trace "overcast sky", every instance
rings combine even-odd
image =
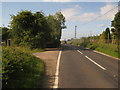
[[[9,25],[10,20],[10,15],[12,14],[16,15],[17,13],[18,12],[22,10],[31,10],[32,12],[41,11],[41,10],[47,15],[51,14],[55,14],[57,11],[61,11],[65,17],[66,19],[66,21],[67,29],[64,29],[62,32],[62,40],[65,39],[74,38],[74,34],[75,24],[77,27],[77,38],[84,37],[82,36],[96,35],[101,34],[103,30],[105,30],[106,27],[111,27],[111,22],[113,19],[115,14],[117,13],[118,9],[117,7],[116,7],[118,3],[116,2],[82,2],[72,2],[72,0],[63,0],[67,2],[51,2],[52,1],[59,1],[61,0],[41,0],[47,2],[36,2],[31,2],[32,0],[28,2],[14,2],[11,0],[12,2],[7,2],[7,0],[2,0],[2,25],[6,26]],[[0,4],[0,9],[1,7],[1,2]],[[107,14],[104,13],[108,12],[107,13]],[[108,0],[103,0],[106,1]],[[47,1],[51,1],[49,2]]]

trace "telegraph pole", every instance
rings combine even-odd
[[[76,38],[76,30],[77,26],[75,26],[75,40]]]
[[[120,0],[118,3],[118,12],[120,12]]]

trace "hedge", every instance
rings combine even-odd
[[[19,48],[15,47],[3,47],[2,52],[2,87],[5,88],[41,88],[42,86],[42,80],[44,72],[44,66],[43,62],[39,59],[32,55],[28,49]]]

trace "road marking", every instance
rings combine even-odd
[[[58,77],[59,73],[59,68],[61,55],[62,51],[60,49],[59,55],[57,61],[58,59],[57,63],[55,76],[55,80],[53,88],[58,88],[58,87],[59,75]]]
[[[83,54],[81,51],[77,50],[80,54]]]
[[[97,63],[87,56],[85,56],[86,58],[92,62],[99,67],[104,70],[105,70],[107,69]]]

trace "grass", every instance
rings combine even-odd
[[[68,44],[80,46],[86,48],[90,48],[90,49],[98,51],[109,55],[115,57],[120,58],[120,51],[118,49],[118,45],[109,43],[109,44],[104,43],[92,42],[88,42],[87,40],[77,39],[76,40],[72,40],[67,42]],[[119,47],[120,47],[120,46],[119,45]]]
[[[46,50],[40,49],[34,49],[30,51],[32,52],[31,53],[43,52]]]
[[[30,49],[22,47],[3,47],[2,54],[2,87],[5,88],[41,88],[42,86],[42,81],[44,73],[44,65],[43,61],[38,58],[37,58],[31,54],[35,50],[31,51]],[[37,51],[36,49],[35,52]]]
[[[91,49],[94,50],[107,54],[114,57],[120,58],[120,57],[118,53],[119,53],[118,49],[118,45],[112,44],[107,44],[103,43],[105,44],[101,43],[88,43],[86,47]]]
[[[34,53],[39,52],[44,52],[45,50],[40,48],[32,49],[28,48],[30,47],[25,47],[19,46],[21,47],[14,47],[20,50],[21,52],[21,50],[25,52],[32,53],[30,54]]]

